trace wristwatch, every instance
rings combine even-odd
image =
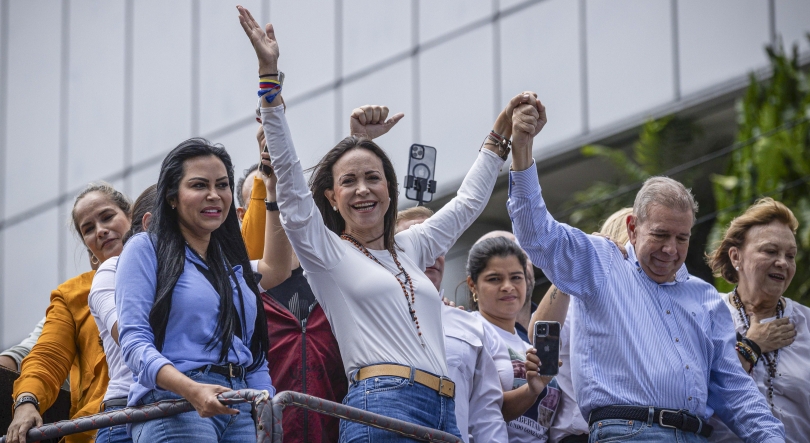
[[[17,399],[14,405],[14,411],[20,406],[26,403],[32,403],[39,412],[39,403],[36,397],[32,395],[27,394],[23,395]]]
[[[266,210],[269,211],[278,211],[279,209],[278,205],[276,201],[270,202],[266,200],[265,199]]]

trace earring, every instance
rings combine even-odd
[[[175,210],[175,205],[171,205],[171,209],[174,210]]]
[[[337,207],[336,206],[332,206],[333,210],[333,211],[337,212]]]
[[[739,271],[740,267],[738,266],[736,266],[735,269],[737,271]]]
[[[472,292],[472,297],[474,302],[477,303],[478,303],[478,298],[476,293],[474,292]]]
[[[91,258],[91,264],[96,265],[98,265],[100,261],[95,255],[92,255]]]

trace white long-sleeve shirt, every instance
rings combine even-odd
[[[112,328],[118,321],[118,317],[115,302],[115,276],[119,257],[113,257],[101,264],[95,274],[88,297],[89,309],[97,324],[108,364],[110,380],[104,397],[104,401],[116,398],[126,398],[129,393],[130,387],[133,382],[133,375],[123,360],[120,348],[111,335]]]
[[[508,443],[506,424],[502,416],[503,393],[492,351],[501,356],[505,353],[496,350],[503,345],[497,337],[490,337],[480,318],[455,307],[442,306],[442,311],[449,376],[455,383],[455,408],[457,424],[464,442],[468,442],[471,434],[475,443]]]
[[[37,324],[32,332],[18,344],[11,347],[0,353],[0,356],[6,356],[12,359],[16,362],[18,370],[19,370],[22,360],[28,355],[42,333],[43,327],[46,319],[44,316],[41,321]]]
[[[501,167],[504,161],[488,150],[483,149],[458,191],[457,196],[427,221],[396,235],[398,260],[412,279],[415,295],[415,308],[422,334],[422,340],[418,335],[397,276],[398,270],[388,250],[369,250],[384,266],[377,264],[325,226],[307,185],[284,115],[283,107],[261,108],[264,131],[277,178],[277,197],[282,224],[307,276],[314,293],[326,314],[341,348],[341,354],[348,376],[362,367],[387,362],[410,366],[439,375],[448,376],[441,316],[442,303],[435,287],[422,271],[451,247],[460,235],[477,217],[486,205]]]

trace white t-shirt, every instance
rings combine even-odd
[[[376,263],[352,245],[327,228],[310,192],[301,164],[295,152],[283,107],[261,108],[263,124],[267,143],[278,180],[277,197],[282,224],[318,301],[322,307],[340,344],[343,362],[348,376],[362,367],[387,362],[410,366],[439,375],[448,375],[441,316],[442,303],[435,287],[424,273],[424,269],[447,251],[478,216],[486,205],[504,161],[489,150],[481,151],[454,198],[428,220],[396,235],[398,261],[412,279],[415,296],[414,306],[422,335],[418,334],[398,279],[404,279],[388,250],[369,250],[382,265]]]
[[[588,424],[582,415],[576,400],[576,391],[573,385],[571,374],[570,335],[573,324],[573,311],[575,304],[571,303],[560,334],[560,359],[563,364],[559,369],[558,375],[554,378],[558,384],[561,394],[559,405],[549,433],[552,442],[556,442],[567,436],[574,435],[589,434]]]
[[[554,419],[560,398],[560,391],[555,379],[552,379],[533,406],[520,417],[507,423],[507,430],[510,443],[544,443],[548,441],[548,431]],[[498,337],[505,347],[501,360],[508,359],[510,364],[512,384],[504,387],[505,391],[512,390],[518,388],[526,383],[525,352],[533,346],[522,340],[517,334],[506,331],[488,322],[479,312],[474,312],[483,322],[491,328],[493,335]],[[505,369],[502,364],[499,368],[499,372],[504,372]]]
[[[109,372],[110,380],[104,397],[104,401],[117,398],[127,398],[133,379],[132,374],[123,360],[120,347],[114,340],[111,334],[112,327],[118,322],[118,317],[115,304],[115,279],[118,257],[112,257],[100,265],[95,274],[88,297],[88,303],[90,311],[94,318],[98,327],[106,356]]]
[[[785,425],[786,443],[805,443],[810,432],[810,309],[785,297],[784,317],[789,318],[794,325],[797,333],[795,341],[790,345],[780,349],[776,376],[773,381],[774,389],[772,413]],[[710,442],[738,442],[742,441],[714,414],[709,423],[715,427]],[[763,359],[754,368],[752,375],[762,395],[767,399],[767,368]],[[737,309],[731,302],[728,293],[722,297],[733,318],[737,332],[744,333],[744,325]],[[762,319],[760,323],[769,323],[777,318]]]
[[[497,337],[490,337],[480,318],[458,308],[442,305],[442,319],[445,335],[445,344],[449,377],[455,384],[455,410],[458,428],[464,441],[468,443],[470,434],[476,443],[507,443],[508,439],[506,427],[501,410],[503,399],[503,392],[499,380],[498,372],[490,351],[503,345]]]

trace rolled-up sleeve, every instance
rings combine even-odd
[[[266,359],[262,359],[262,363],[258,365],[256,369],[247,373],[246,376],[246,381],[247,385],[250,389],[263,390],[267,390],[271,397],[275,395],[276,391],[273,385],[269,372],[268,364]]]
[[[138,383],[150,389],[157,387],[156,377],[161,367],[173,364],[156,349],[154,342],[154,334],[148,319],[156,296],[157,267],[156,252],[147,234],[138,234],[129,240],[120,257],[115,279],[115,302],[118,312],[119,339],[124,360]]]

